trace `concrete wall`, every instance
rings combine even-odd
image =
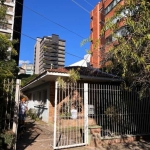
[[[32,109],[30,108],[36,109],[37,114],[38,114],[42,121],[48,122],[49,120],[49,114],[50,96],[49,83],[45,83],[32,89],[29,89],[31,90],[27,92],[31,94],[31,97],[29,101],[28,102],[28,109]]]

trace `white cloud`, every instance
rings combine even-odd
[[[26,63],[29,64],[31,62],[28,60],[24,61],[26,60],[19,60],[19,65],[22,65],[22,63]]]

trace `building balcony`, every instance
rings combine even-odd
[[[47,65],[51,65],[51,64],[55,65],[58,64],[58,61],[45,61],[46,66]]]
[[[7,11],[6,14],[13,16],[14,14],[15,13],[11,11]]]
[[[45,53],[57,53],[57,51],[58,50],[54,49],[47,47],[49,48],[45,49]]]
[[[58,62],[58,65],[64,65],[64,62]]]
[[[58,54],[56,53],[50,53],[46,52],[45,54],[44,52],[44,58],[45,56],[48,57],[46,56],[54,57],[58,57]]]
[[[58,45],[58,49],[63,50],[65,50],[65,47],[59,46]]]
[[[65,58],[58,58],[58,61],[65,61]]]
[[[15,3],[10,0],[6,0],[6,2],[4,2],[5,5],[13,7],[15,6]]]
[[[59,59],[61,56],[61,58],[65,58],[65,55],[61,54],[58,54]]]
[[[13,32],[13,30],[8,29],[4,29],[0,28],[0,32],[7,33],[8,33],[12,34]]]
[[[13,24],[13,21],[12,20],[8,20],[8,24]]]
[[[46,69],[54,68],[58,68],[58,65],[44,65],[43,67]]]
[[[44,60],[58,60],[58,57],[44,57]]]
[[[65,55],[65,51],[59,50],[58,49],[58,54],[62,54]]]

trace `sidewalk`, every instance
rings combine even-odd
[[[48,124],[41,121],[34,121],[29,118],[27,118],[26,121],[26,125],[27,129],[25,133],[24,134],[23,138],[18,140],[17,143],[17,150],[53,150],[52,146],[53,142],[53,126]],[[123,144],[109,145],[98,148],[85,146],[81,147],[77,147],[73,148],[63,149],[64,150],[150,150],[150,142],[142,141],[134,141],[136,142],[125,144]]]
[[[27,118],[26,121],[26,128],[27,128],[25,133],[24,134],[23,138],[18,140],[17,143],[17,150],[51,150],[53,149],[51,145],[49,144],[53,142],[52,139],[53,141],[53,129],[47,124],[40,121],[38,122],[39,121],[34,121],[29,118]]]
[[[27,118],[26,121],[26,125],[27,129],[25,133],[24,134],[23,138],[18,140],[17,143],[17,150],[53,150],[52,146],[53,142],[53,126],[50,125],[41,121],[34,121],[29,118]],[[76,150],[74,149],[83,150],[92,150],[92,149],[93,148],[84,147],[77,147],[75,148],[70,149],[72,150]],[[94,147],[93,150],[96,150],[95,149]]]

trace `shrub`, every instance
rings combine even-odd
[[[14,142],[15,138],[15,134],[11,131],[7,130],[9,131],[5,131],[0,135],[2,139],[3,137],[4,141],[5,146],[6,144],[7,149],[12,149]]]
[[[36,109],[30,108],[26,113],[27,116],[31,117],[31,119],[35,120],[39,120],[39,118],[36,112]]]

